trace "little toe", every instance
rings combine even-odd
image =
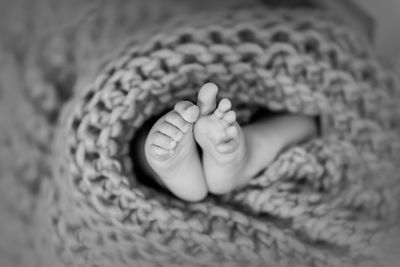
[[[219,110],[223,113],[225,113],[231,109],[232,107],[231,101],[229,99],[225,98],[224,98],[219,102],[218,106],[218,110]]]
[[[216,99],[218,91],[218,87],[213,83],[205,83],[201,88],[198,94],[198,100],[197,104],[200,109],[200,113],[202,116],[210,114],[211,112],[215,110],[216,106]]]
[[[177,142],[181,141],[184,135],[176,126],[170,123],[165,121],[165,122],[160,124],[158,130],[158,131],[174,140],[176,142]]]
[[[231,140],[221,143],[220,143],[216,146],[216,150],[220,153],[230,153],[234,152],[237,148],[237,144],[236,140],[232,139]]]
[[[158,132],[154,132],[151,141],[151,143],[154,145],[167,150],[173,150],[176,146],[177,144],[178,143],[168,136],[162,133],[157,131]]]

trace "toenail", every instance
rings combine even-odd
[[[189,112],[192,112],[195,118],[196,116],[196,119],[199,115],[200,111],[198,106],[192,106],[187,110],[192,110]]]
[[[176,103],[174,107],[174,109],[177,113],[181,114],[180,113],[186,112],[184,111],[188,109],[192,106],[193,106],[193,103],[192,103],[188,101],[182,101],[177,103]]]
[[[221,100],[220,103],[220,108],[224,110],[225,111],[230,109],[231,107],[231,101],[229,99],[225,98]]]
[[[204,90],[216,92],[218,91],[218,88],[216,84],[211,82],[209,82],[205,84],[202,87]]]
[[[199,113],[198,108],[195,106],[191,106],[193,107],[189,107],[182,115],[182,117],[186,122],[193,123],[197,120]]]

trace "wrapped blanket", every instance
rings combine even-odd
[[[61,26],[25,36],[12,33],[3,46],[4,77],[2,86],[1,141],[3,145],[0,187],[1,193],[0,266],[266,266],[387,266],[388,256],[381,249],[390,247],[397,232],[400,185],[400,110],[398,106],[400,95],[398,76],[379,62],[366,42],[324,11],[309,9],[270,9],[260,4],[226,3],[217,8],[205,2],[171,6],[171,1],[149,3],[116,1],[102,6],[87,4],[81,13],[68,11],[76,17]],[[145,122],[161,114],[182,99],[194,100],[200,86],[209,81],[216,83],[221,90],[220,96],[231,99],[241,123],[249,123],[257,110],[264,109],[274,112],[300,113],[319,117],[320,136],[304,144],[288,149],[269,165],[244,188],[221,197],[210,196],[200,203],[187,203],[152,185],[139,170],[131,150],[138,132]]]

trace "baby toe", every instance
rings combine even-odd
[[[194,123],[198,118],[200,113],[199,107],[198,107],[189,101],[180,101],[175,105],[174,110],[186,121],[190,123]]]
[[[167,150],[171,150],[175,148],[177,144],[178,143],[168,136],[158,131],[154,133],[152,137],[152,144],[159,147]]]
[[[226,133],[229,138],[235,138],[238,134],[238,130],[236,126],[235,125],[231,125],[233,126],[229,126],[226,130]]]
[[[182,113],[181,114],[182,118],[187,121],[187,122],[192,124],[197,121],[198,117],[199,119],[200,112],[199,108],[197,106],[193,105],[191,106],[190,106]]]
[[[220,120],[223,119],[226,113],[231,107],[231,103],[229,99],[224,98],[219,102],[218,107],[214,112],[214,116],[218,119]]]
[[[175,104],[174,109],[177,113],[181,114],[185,112],[189,107],[195,105],[193,104],[189,101],[179,101],[179,102]]]
[[[219,102],[218,106],[218,110],[223,113],[227,112],[228,111],[232,108],[232,105],[230,100],[226,98],[224,98]]]
[[[156,145],[151,145],[151,152],[156,155],[160,157],[162,157],[169,156],[172,152],[173,151],[169,150],[163,148]]]
[[[215,111],[216,103],[216,98],[218,91],[218,87],[213,83],[206,83],[201,87],[199,92],[198,95],[198,99],[197,104],[200,108],[200,112],[202,116],[210,114],[214,109]]]
[[[236,150],[237,146],[237,145],[236,141],[232,139],[233,140],[226,141],[228,142],[221,143],[216,146],[216,150],[220,153],[230,153]]]
[[[236,120],[236,112],[232,110],[229,111],[225,114],[223,120],[226,122],[224,123],[230,124],[234,123]]]
[[[181,132],[185,133],[189,131],[190,127],[190,125],[180,114],[175,111],[171,111],[173,112],[169,112],[165,117],[165,121],[173,125],[178,128]]]
[[[174,140],[174,141],[178,142],[181,141],[184,135],[177,127],[170,123],[166,122],[165,122],[161,124],[160,125],[158,131]]]

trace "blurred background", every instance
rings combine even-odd
[[[400,0],[336,0],[334,1],[328,0],[259,0],[272,5],[285,5],[289,6],[316,5],[322,6],[337,13],[337,15],[344,17],[348,23],[358,28],[362,31],[367,31],[373,42],[378,53],[390,62],[400,67]],[[59,9],[63,6],[68,9],[75,10],[73,13],[80,13],[84,10],[83,6],[96,2],[91,0],[86,1],[76,0],[65,1],[65,0],[54,1],[44,0],[0,0],[0,33],[5,30],[17,32],[21,30],[21,25],[20,20],[16,18],[22,15],[22,20],[29,20],[29,10],[37,9],[46,6],[43,10]],[[198,2],[199,7],[211,2],[216,6],[225,4],[230,1],[232,6],[243,0],[234,0],[228,1],[224,0],[216,1],[204,0]],[[44,22],[49,15],[50,17],[52,12],[42,14]],[[68,19],[58,16],[55,22],[60,22]],[[186,1],[176,0],[182,7]],[[52,25],[44,23],[46,28]],[[140,5],[141,1],[133,0]],[[257,0],[247,0],[250,2]],[[32,30],[33,25],[30,25]]]
[[[395,63],[397,63],[398,68],[400,65],[400,0],[352,0],[356,3],[375,19],[375,30],[374,43],[379,53]]]
[[[337,10],[338,15],[343,15],[348,17],[349,21],[356,19],[358,19],[359,23],[364,23],[363,27],[372,34],[372,40],[378,53],[388,61],[394,64],[399,68],[400,66],[400,0],[339,0],[335,1],[319,0],[313,0],[316,2],[331,8]]]

